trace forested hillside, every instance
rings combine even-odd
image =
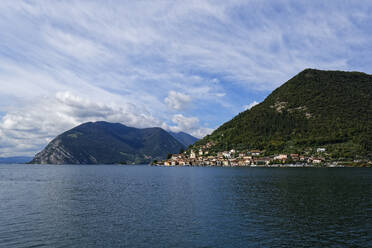
[[[230,121],[224,124],[211,134],[195,144],[196,148],[211,141],[215,144],[212,150],[219,151],[230,149],[260,149],[272,154],[280,152],[299,152],[321,146],[326,147],[332,157],[348,157],[371,156],[372,144],[372,76],[364,73],[357,72],[325,71],[306,69],[275,90],[261,103],[251,109],[241,113]]]

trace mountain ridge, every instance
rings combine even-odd
[[[97,122],[90,122],[84,123],[65,132],[59,135],[48,144],[42,151],[35,155],[34,159],[29,163],[44,164],[112,164],[117,163],[134,164],[149,163],[154,160],[164,159],[170,153],[175,153],[186,147],[182,144],[166,131],[157,127],[140,129],[126,126],[122,124],[101,121]]]
[[[199,139],[187,133],[180,131],[182,132],[175,132],[167,131],[175,138],[187,148],[188,147],[198,141]]]

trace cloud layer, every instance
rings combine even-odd
[[[179,92],[171,91],[170,91],[165,99],[165,103],[167,104],[169,108],[176,110],[183,110],[183,109],[187,108],[191,101],[192,100],[190,96]]]
[[[262,101],[269,92],[305,68],[356,70],[371,73],[372,37],[370,33],[372,4],[367,1],[301,1],[279,0],[266,1],[250,0],[214,1],[202,0],[180,1],[81,1],[22,1],[5,0],[0,2],[0,87],[0,156],[31,154],[36,152],[58,133],[86,121],[103,120],[119,122],[136,127],[159,126],[173,130],[186,131],[201,137],[231,118],[249,103]]]

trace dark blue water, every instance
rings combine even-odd
[[[0,165],[0,247],[217,247],[372,247],[372,169],[331,168],[327,169],[297,168],[172,168],[141,166],[51,166],[29,165]]]

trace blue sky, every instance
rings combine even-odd
[[[372,1],[256,1],[252,0],[210,1],[164,1],[32,1],[2,0],[0,7],[0,156],[31,155],[43,148],[51,139],[61,132],[87,121],[105,120],[137,127],[159,126],[168,130],[188,132],[198,137],[204,136],[242,111],[263,100],[274,89],[304,69],[308,68],[372,72]]]

